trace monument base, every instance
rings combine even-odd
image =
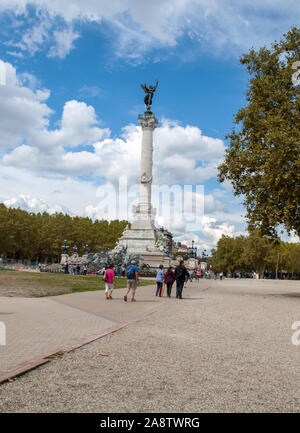
[[[166,249],[166,245],[164,243],[164,235],[161,230],[156,229],[155,227],[147,228],[136,228],[140,225],[133,223],[133,228],[125,230],[118,243],[118,247],[125,247],[127,254],[129,254],[141,256],[145,264],[147,264],[150,268],[155,269],[161,265],[168,266],[171,260]]]

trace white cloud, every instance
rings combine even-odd
[[[79,90],[79,95],[82,97],[96,97],[102,94],[103,92],[103,90],[98,86],[91,86],[83,85]]]
[[[71,51],[74,46],[73,42],[80,37],[79,33],[75,32],[74,32],[72,28],[67,28],[67,29],[60,31],[55,31],[53,32],[53,36],[55,44],[50,47],[49,53],[49,57],[54,57],[65,58],[70,51]]]
[[[30,136],[33,130],[42,130],[48,127],[49,123],[49,117],[52,113],[52,109],[42,102],[41,97],[43,93],[44,100],[50,93],[35,92],[28,87],[23,85],[17,76],[15,68],[8,62],[4,63],[6,78],[5,85],[0,86],[0,110],[1,114],[0,119],[0,147],[6,148],[14,146],[22,142],[24,138]]]
[[[4,201],[5,207],[18,208],[25,210],[29,212],[37,213],[41,213],[46,212],[50,214],[59,213],[66,213],[71,214],[71,212],[66,208],[60,205],[56,204],[52,206],[45,201],[39,198],[33,197],[28,194],[21,194],[16,197],[12,197],[12,198]]]
[[[63,178],[56,176],[46,178],[21,168],[4,166],[0,164],[0,183],[1,187],[0,196],[0,203],[22,195],[33,197],[39,200],[46,202],[48,207],[53,209],[57,205],[71,213],[78,215],[83,215],[85,207],[97,200],[96,193],[98,187],[91,182],[80,180],[65,176]]]
[[[22,36],[21,41],[16,43],[10,42],[9,45],[11,45],[22,50],[22,51],[26,51],[32,56],[49,40],[51,25],[52,27],[51,21],[47,15],[42,14],[39,22],[26,31]]]
[[[142,54],[154,48],[167,47],[175,47],[182,36],[186,36],[198,43],[202,50],[223,55],[267,44],[277,38],[292,25],[298,23],[300,19],[300,3],[295,0],[288,0],[283,3],[281,0],[245,0],[241,2],[237,0],[153,0],[149,2],[138,0],[116,0],[109,2],[105,0],[87,0],[83,2],[79,0],[7,0],[0,3],[0,11],[12,11],[19,15],[26,12],[26,8],[29,4],[36,6],[38,23],[34,22],[33,27],[25,33],[18,45],[21,49],[28,50],[33,53],[49,40],[50,36],[56,40],[57,46],[50,51],[50,55],[56,55],[63,57],[72,49],[74,41],[78,34],[69,28],[78,23],[95,22],[103,32],[102,22],[109,24],[109,32],[117,55],[125,56],[134,61],[142,61]],[[67,30],[58,30],[54,27],[58,17],[64,20]]]
[[[234,225],[231,225],[227,222],[219,223],[216,218],[210,217],[205,215],[202,219],[202,230],[204,234],[210,237],[212,241],[211,244],[216,245],[218,241],[221,237],[223,234],[227,236],[234,236],[235,232],[235,228]]]

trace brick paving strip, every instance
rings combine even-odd
[[[154,296],[155,285],[139,287],[136,293],[137,303],[131,303],[129,298],[126,304],[123,299],[124,289],[114,290],[113,300],[106,301],[103,291],[84,292],[45,298],[14,298],[0,297],[0,321],[5,322],[7,335],[7,346],[0,346],[0,383],[1,383],[51,361],[51,357],[76,349],[93,341],[115,332],[125,327],[130,323],[139,320],[164,308],[174,301],[167,298],[158,298]]]

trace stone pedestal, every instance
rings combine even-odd
[[[69,255],[65,253],[64,253],[62,254],[61,255],[61,259],[60,264],[62,265],[66,265],[68,263]]]

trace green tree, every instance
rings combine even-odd
[[[261,236],[259,230],[255,230],[250,232],[249,236],[245,239],[243,251],[241,259],[243,262],[245,267],[250,271],[254,271],[262,275],[263,275],[266,269],[269,272],[275,273],[276,269],[277,258],[278,248],[278,244],[271,241],[268,238]]]
[[[223,271],[232,273],[236,270],[244,270],[245,268],[244,264],[241,259],[243,254],[245,240],[244,236],[240,236],[235,238],[223,235],[218,241],[217,248],[212,250],[212,261],[213,267],[219,271]]]
[[[240,62],[245,65],[251,77],[249,83],[247,94],[247,105],[239,110],[234,119],[238,129],[234,129],[226,138],[230,139],[229,147],[226,151],[224,162],[219,166],[219,179],[222,183],[226,179],[232,182],[235,195],[243,196],[247,212],[249,227],[255,227],[260,229],[262,234],[275,236],[279,225],[283,225],[288,231],[294,230],[300,235],[300,208],[299,203],[300,191],[300,86],[293,83],[292,77],[295,72],[293,68],[294,62],[300,61],[300,28],[293,28],[283,38],[280,42],[272,44],[270,49],[262,48],[258,51],[252,50],[241,57]]]
[[[73,217],[59,213],[52,215],[45,213],[32,214],[20,209],[6,208],[4,204],[0,204],[0,254],[4,257],[15,259],[31,259],[44,261],[47,259],[59,260],[62,251],[61,246],[66,238],[70,246],[70,253],[75,243],[78,245],[78,253],[83,255],[84,249],[84,243],[88,243],[90,252],[97,252],[100,247],[105,248],[113,248],[123,232],[128,222],[115,220],[110,222],[103,220],[99,220],[93,221],[89,218],[77,217]]]

